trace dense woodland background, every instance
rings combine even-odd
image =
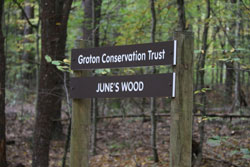
[[[68,94],[69,77],[73,75],[69,68],[71,49],[76,47],[76,41],[83,40],[86,47],[93,47],[125,45],[173,40],[173,34],[176,30],[193,31],[195,40],[194,63],[194,90],[193,153],[193,166],[218,166],[250,167],[250,161],[250,25],[250,0],[114,0],[0,0],[0,146],[0,167],[21,167],[25,166],[42,167],[51,166],[56,167],[69,165],[69,150],[71,123],[71,100]],[[115,167],[156,166],[161,167],[169,165],[170,98],[124,98],[122,99],[92,99],[91,115],[90,166],[96,167],[103,166]],[[154,67],[110,69],[103,69],[91,71],[91,75],[127,75],[171,72],[171,67],[166,66]]]

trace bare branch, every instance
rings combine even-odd
[[[33,28],[38,29],[38,25],[35,25],[30,22],[30,20],[27,15],[25,11],[21,5],[20,3],[15,0],[12,1],[19,7],[19,8],[22,12],[25,18],[29,25]]]

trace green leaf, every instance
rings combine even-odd
[[[65,69],[69,69],[69,66],[60,66]]]
[[[194,94],[198,94],[202,92],[200,90],[196,90],[194,93]]]
[[[61,64],[61,61],[54,60],[56,61],[52,61],[52,64],[57,66]]]
[[[56,66],[58,70],[65,72],[68,70],[63,69],[63,66]]]
[[[45,58],[48,63],[49,63],[53,60],[52,59],[50,56],[46,55]]]

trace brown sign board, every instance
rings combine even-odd
[[[70,83],[70,96],[75,99],[88,98],[92,98],[96,97],[101,98],[105,98],[128,97],[175,97],[175,73],[168,73],[166,74],[143,75],[123,76],[114,76],[108,77],[110,76],[93,77],[71,78]]]
[[[92,69],[109,68],[132,67],[143,66],[166,65],[176,65],[176,56],[177,40],[164,42],[154,43],[143,44],[131,45],[122,46],[104,47],[95,48],[81,49],[72,49],[71,65],[71,69],[74,70]]]

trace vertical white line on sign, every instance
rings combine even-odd
[[[174,40],[174,54],[173,65],[176,65],[176,61],[177,47],[177,40]]]
[[[174,71],[173,75],[173,79],[172,88],[172,97],[175,97],[175,83],[176,77],[176,73]]]

